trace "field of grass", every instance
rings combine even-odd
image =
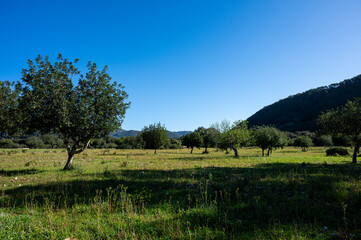
[[[211,149],[209,154],[202,154],[200,150],[195,150],[192,155],[188,149],[174,150],[160,150],[155,156],[152,150],[89,150],[75,157],[73,171],[61,171],[67,156],[65,150],[0,150],[0,239],[195,239],[361,239],[361,168],[359,164],[352,165],[350,157],[326,157],[323,148],[313,148],[306,152],[293,148],[287,148],[275,151],[271,157],[261,157],[260,149],[250,148],[239,150],[240,157],[236,159],[231,155]]]

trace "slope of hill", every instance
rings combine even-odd
[[[361,74],[351,79],[345,80],[339,83],[313,89],[307,91],[302,93],[290,96],[277,102],[263,108],[247,119],[250,125],[250,126],[261,125],[273,125],[282,130],[287,131],[304,131],[306,130],[313,131],[317,130],[317,125],[316,121],[319,115],[324,111],[342,106],[349,100],[351,100],[357,97],[361,97]]]
[[[111,133],[110,134],[111,137],[115,137],[120,138],[118,137],[133,136],[137,136],[140,131],[134,130],[125,130],[121,129]],[[171,132],[173,131],[168,131],[168,134],[170,138],[179,138],[186,134],[192,132],[190,131],[179,131]]]

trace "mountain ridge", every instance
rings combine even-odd
[[[317,125],[316,121],[318,117],[322,112],[342,106],[348,101],[361,96],[361,74],[354,77],[337,83],[308,90],[304,92],[292,95],[288,97],[266,106],[261,109],[247,119],[250,126],[268,125],[272,125],[284,131],[317,131]]]

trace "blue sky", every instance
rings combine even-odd
[[[54,60],[59,52],[69,59],[80,58],[78,66],[83,70],[90,59],[100,66],[108,65],[110,74],[114,80],[124,85],[132,104],[126,115],[122,128],[139,130],[148,124],[161,121],[170,130],[191,130],[227,119],[233,121],[247,118],[263,107],[287,96],[313,88],[341,81],[361,74],[361,1],[322,0],[284,1],[279,0],[265,1],[215,1],[211,0],[123,1],[30,1],[0,0],[0,80],[18,80],[21,76],[21,69],[26,68],[27,59],[34,59],[38,54],[49,55]]]

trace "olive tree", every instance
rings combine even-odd
[[[280,148],[281,148],[286,144],[287,140],[287,136],[282,132],[274,127],[268,126],[258,126],[253,129],[253,137],[256,145],[262,149],[262,156],[264,156],[264,150],[268,149],[267,156],[269,156],[270,152],[275,149]]]
[[[349,139],[353,145],[354,149],[352,160],[352,163],[357,163],[357,155],[359,151],[361,144],[361,98],[357,98],[352,101],[348,101],[344,107],[339,108],[335,110],[330,110],[319,117],[318,123],[322,131],[326,133],[333,134],[341,134]]]
[[[124,90],[122,85],[115,82],[111,82],[111,78],[107,72],[107,65],[99,72],[95,63],[89,62],[87,66],[88,70],[83,76],[75,65],[79,59],[75,59],[74,63],[65,59],[59,54],[56,62],[51,63],[48,57],[43,58],[39,55],[35,61],[28,60],[28,68],[22,71],[21,94],[19,98],[19,108],[23,115],[22,125],[25,130],[30,133],[36,131],[43,133],[53,133],[61,135],[68,154],[68,159],[63,170],[71,169],[74,155],[82,152],[89,147],[91,139],[105,136],[114,130],[119,129],[123,121],[126,110],[131,103],[124,102],[128,96]],[[73,84],[77,79],[78,85]]]
[[[203,144],[203,139],[200,133],[196,131],[187,134],[183,136],[182,140],[182,144],[188,148],[191,148],[191,155],[193,152],[194,147],[200,148]]]
[[[208,153],[208,148],[211,147],[215,147],[220,136],[220,132],[214,128],[212,127],[211,127],[207,129],[203,127],[199,127],[196,131],[197,132],[199,132],[203,140],[203,144],[202,145],[205,149],[203,153]]]
[[[232,127],[227,130],[221,135],[220,140],[220,146],[227,146],[234,151],[235,157],[238,157],[238,153],[237,148],[240,147],[244,147],[248,145],[251,140],[251,132],[248,128],[247,123],[247,121],[237,121],[233,123]]]
[[[161,125],[161,123],[154,123],[144,127],[141,132],[140,135],[142,138],[145,144],[145,148],[148,149],[155,149],[154,154],[156,154],[157,149],[158,149],[167,145],[170,140],[168,133],[164,125]]]
[[[293,144],[295,147],[299,147],[302,148],[303,153],[304,152],[308,150],[307,149],[313,145],[312,139],[310,137],[303,135],[304,136],[299,136],[294,139],[293,140]]]

